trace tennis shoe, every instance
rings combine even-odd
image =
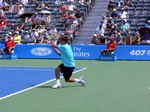
[[[55,85],[51,87],[54,89],[62,88],[62,85],[60,84],[55,84]]]
[[[85,86],[85,82],[83,78],[81,77],[79,78],[80,82],[79,83],[84,86]]]

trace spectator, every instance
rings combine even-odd
[[[79,23],[82,23],[84,18],[82,14],[81,13],[80,9],[79,8],[75,14],[75,17],[78,19]]]
[[[91,41],[92,44],[99,44],[99,41],[96,34],[94,34]]]
[[[35,39],[34,44],[42,44],[44,40],[44,36],[43,38],[42,33],[39,32],[37,37]]]
[[[150,28],[150,21],[149,19],[145,25],[145,28]]]
[[[145,32],[145,34],[143,35],[141,43],[144,44],[150,44],[150,33],[148,29],[146,29]]]
[[[113,13],[112,11],[111,16],[113,19],[118,19],[119,15],[116,10],[117,9],[113,9]]]
[[[113,54],[115,49],[116,49],[116,43],[114,41],[114,37],[113,39],[111,36],[110,41],[107,45],[107,48],[101,51],[101,55],[109,55]]]
[[[13,53],[14,47],[15,49],[15,44],[12,37],[10,36],[8,36],[8,39],[5,44],[4,48],[1,49],[2,54],[9,54]]]
[[[70,4],[68,6],[68,10],[70,11],[74,11],[78,8],[72,3],[74,2],[70,2]]]
[[[98,25],[100,26],[96,29],[96,35],[99,36],[102,34],[104,34],[105,31],[102,27],[102,25]]]
[[[138,33],[136,33],[133,39],[132,44],[135,45],[140,44],[141,38],[140,39],[140,34]]]
[[[24,22],[25,22],[23,18],[22,20],[20,20],[17,26],[16,30],[19,31],[23,30],[24,28]]]
[[[28,4],[28,0],[18,0],[21,4],[26,5]]]
[[[65,30],[65,34],[68,35],[70,45],[71,44],[72,44],[74,36],[74,31],[75,31],[74,27],[69,27]]]
[[[20,36],[18,31],[15,31],[15,34],[13,38],[15,43],[16,44],[20,44],[21,42],[21,36]]]
[[[120,14],[119,12],[119,17],[122,19],[127,19],[127,15],[128,13],[123,9],[125,8],[122,8]]]
[[[68,11],[67,10],[67,6],[63,1],[60,6],[60,12]]]
[[[32,24],[32,28],[37,28],[37,23],[38,25],[39,18],[37,13],[35,13],[31,18],[29,22]]]
[[[55,25],[52,25],[52,27],[49,32],[49,33],[51,37],[51,41],[55,42],[56,44],[58,42],[58,38],[57,29],[56,30]]]
[[[76,18],[75,13],[74,11],[70,11],[69,17],[67,18],[71,19],[75,19]]]
[[[34,29],[36,28],[32,29],[32,31],[30,35],[31,41],[32,43],[36,41],[34,40],[38,37],[38,33],[36,29]]]
[[[99,40],[99,44],[106,44],[106,39],[104,35],[105,34],[101,34]]]
[[[29,32],[27,31],[25,31],[25,34],[23,36],[24,43],[27,43],[25,44],[29,43],[30,37]]]
[[[44,43],[46,44],[50,44],[51,42],[51,37],[47,32],[45,33],[44,34]]]
[[[125,45],[131,45],[132,43],[132,38],[130,34],[127,34],[125,39],[124,42]]]
[[[125,0],[124,5],[126,7],[131,7],[132,5],[131,0]]]
[[[1,17],[0,20],[0,29],[1,31],[3,27],[4,29],[8,24],[7,20],[3,17]]]
[[[122,0],[119,0],[116,2],[116,6],[122,8],[124,6],[124,2]]]
[[[123,24],[122,22],[120,28],[122,32],[126,32],[126,29],[127,31],[130,27],[130,25],[128,24],[126,19],[123,19]]]
[[[17,16],[19,16],[25,13],[25,6],[21,4],[20,3],[16,17]]]
[[[41,26],[43,25],[39,25],[38,29],[36,30],[42,34],[47,30]]]
[[[107,8],[108,12],[108,14],[113,11],[114,7],[114,6],[111,0],[110,1]]]
[[[121,33],[118,33],[115,39],[116,43],[116,44],[121,45],[123,44],[123,36],[122,38]]]
[[[11,12],[11,13],[15,11],[15,6],[14,6],[12,1],[11,0],[9,7],[9,12]]]

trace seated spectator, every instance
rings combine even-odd
[[[82,14],[79,8],[75,14],[75,16],[78,20],[78,21],[82,23],[83,19],[84,19]]]
[[[9,4],[4,0],[2,2],[2,7],[3,11],[8,11],[9,9]]]
[[[119,0],[116,2],[116,6],[122,8],[124,6],[124,2],[122,0]]]
[[[30,18],[29,22],[32,24],[32,28],[37,28],[38,23],[39,19],[38,14],[36,13]]]
[[[131,0],[125,0],[124,5],[126,7],[131,7],[132,5]]]
[[[113,13],[112,11],[111,16],[113,19],[118,19],[119,15],[116,10],[117,9],[113,9]]]
[[[71,19],[75,19],[76,17],[74,11],[70,11],[69,17],[67,18]]]
[[[77,7],[72,3],[74,2],[70,2],[69,6],[68,4],[68,9],[69,11],[73,11],[77,10]]]
[[[130,25],[128,24],[126,19],[123,19],[123,23],[122,21],[120,28],[122,33],[123,32],[126,32],[126,30],[130,29]]]
[[[111,37],[109,40],[111,41],[107,44],[107,48],[101,51],[101,55],[112,55],[113,54],[115,49],[116,49],[116,43],[114,42],[114,38]]]
[[[150,28],[150,21],[149,19],[145,25],[145,28]]]
[[[44,40],[44,38],[40,32],[39,32],[37,37],[35,39],[34,44],[42,44]]]
[[[120,14],[119,12],[119,17],[122,19],[127,19],[127,15],[128,13],[123,9],[125,8],[122,8]]]
[[[20,36],[18,31],[15,31],[15,34],[13,38],[15,43],[16,44],[20,44],[21,42],[21,36]]]
[[[2,54],[9,54],[13,53],[14,47],[15,49],[15,44],[12,37],[10,36],[8,36],[8,39],[5,43],[4,49],[3,47],[1,50]]]
[[[1,31],[3,27],[4,29],[8,24],[7,20],[3,17],[0,17],[0,29]]]
[[[101,34],[99,40],[99,44],[106,44],[106,39],[104,35],[105,34]]]
[[[63,1],[60,6],[60,12],[68,11],[67,10],[67,6]]]
[[[117,26],[117,24],[113,24],[111,29],[110,34],[114,34],[115,36],[119,31],[119,30]]]
[[[110,1],[107,8],[108,12],[109,14],[109,12],[113,11],[114,7],[114,6],[111,0]]]
[[[139,33],[136,33],[132,41],[132,44],[135,45],[140,44],[141,40],[140,35]]]
[[[56,27],[55,29],[55,25],[52,25],[52,27],[49,32],[49,33],[51,37],[51,41],[57,43],[58,41],[58,33]]]
[[[15,7],[12,1],[10,1],[9,9],[9,13],[10,11],[11,13],[15,11]]]
[[[25,22],[23,18],[22,20],[20,20],[17,26],[16,30],[19,31],[23,30],[24,28],[24,22]]]
[[[101,26],[100,24],[96,30],[96,35],[99,36],[100,36],[100,35],[105,33],[105,29],[102,28],[102,24]]]
[[[18,0],[21,4],[26,5],[28,4],[28,0]]]
[[[124,44],[127,45],[131,45],[132,43],[132,38],[130,34],[127,34],[124,40]]]
[[[38,32],[35,28],[33,29],[32,30],[30,36],[30,38],[31,40],[30,39],[31,43],[34,43],[36,38],[38,37]]]
[[[68,27],[65,31],[65,35],[68,35],[70,45],[71,44],[72,44],[74,36],[74,31],[75,31],[74,27]]]
[[[47,30],[41,26],[43,25],[39,25],[38,29],[36,30],[42,34]]]
[[[65,22],[68,18],[68,13],[69,12],[65,11],[60,15],[60,18],[61,20],[65,20]]]
[[[115,39],[116,43],[116,44],[121,45],[123,44],[123,36],[122,38],[121,33],[118,33]]]
[[[111,21],[107,21],[106,27],[106,31],[111,31],[113,24],[112,25]]]
[[[44,34],[44,43],[46,44],[50,44],[51,42],[51,37],[47,32],[45,33]]]
[[[95,45],[99,44],[99,41],[96,34],[95,33],[92,37],[91,42],[93,44],[97,44]]]
[[[20,3],[16,17],[17,16],[19,16],[25,13],[25,6],[21,4]]]
[[[145,32],[146,32],[143,36],[141,42],[143,44],[150,44],[150,33],[148,29],[146,29]]]
[[[25,31],[25,33],[22,37],[24,41],[24,43],[27,43],[25,44],[29,43],[30,37],[29,32],[27,31]]]

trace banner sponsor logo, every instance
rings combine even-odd
[[[46,47],[38,47],[31,49],[31,52],[30,50],[31,54],[38,56],[46,56],[52,53],[52,50],[50,48]]]

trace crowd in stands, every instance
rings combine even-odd
[[[100,21],[96,30],[95,33],[92,38],[91,43],[96,44],[105,44],[109,43],[109,38],[114,38],[117,45],[133,45],[146,44],[150,45],[150,18],[149,14],[150,8],[149,9],[150,4],[150,0],[110,0],[106,14],[107,15],[104,15]]]
[[[13,37],[15,44],[25,44],[29,43],[36,44],[51,44],[52,41],[58,43],[59,37],[61,35],[67,35],[70,39],[70,44],[71,44],[74,38],[74,36],[78,34],[78,30],[82,24],[86,16],[92,5],[94,0],[17,0],[0,0],[0,44],[4,44],[8,39],[8,35],[9,37]]]

